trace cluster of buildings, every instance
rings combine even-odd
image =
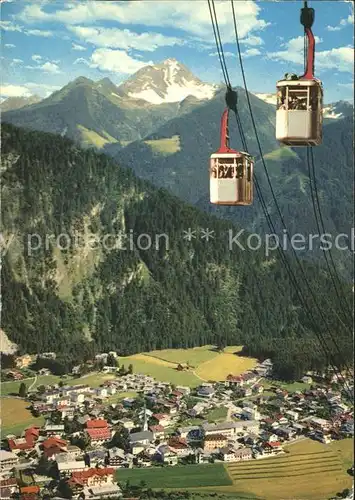
[[[46,424],[25,429],[21,436],[3,436],[2,449],[0,453],[0,498],[9,498],[15,493],[20,493],[21,498],[35,500],[49,488],[60,496],[64,488],[69,489],[74,498],[97,499],[122,497],[120,486],[120,469],[138,467],[171,466],[190,463],[235,462],[258,459],[283,453],[285,444],[308,437],[326,443],[333,439],[353,437],[354,425],[352,409],[344,403],[341,393],[324,384],[314,384],[312,389],[290,393],[276,386],[264,391],[265,378],[271,375],[273,363],[268,360],[240,376],[229,375],[224,382],[202,384],[194,390],[183,386],[173,386],[142,374],[129,374],[115,377],[96,388],[87,385],[65,386],[51,386],[31,395],[29,402],[33,411],[46,417]],[[214,419],[210,416],[220,407],[225,417]],[[137,393],[136,397],[116,397],[126,392]],[[326,411],[329,418],[319,417]]]

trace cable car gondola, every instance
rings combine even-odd
[[[284,79],[277,82],[276,139],[284,144],[291,146],[316,146],[322,143],[323,96],[322,82],[314,77],[314,69],[315,39],[311,29],[314,21],[314,9],[308,8],[305,1],[305,6],[301,11],[301,22],[304,26],[308,44],[305,73],[300,77],[293,75],[286,74]]]
[[[210,201],[212,204],[232,206],[242,206],[251,205],[253,201],[253,170],[254,162],[252,156],[245,152],[240,152],[229,147],[228,118],[229,120],[229,108],[226,108],[222,115],[221,124],[221,137],[220,148],[210,156]]]

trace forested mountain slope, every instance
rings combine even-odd
[[[113,160],[92,150],[81,150],[70,140],[49,134],[24,130],[5,123],[2,128],[2,209],[3,235],[8,247],[3,256],[2,327],[10,340],[17,343],[24,352],[57,351],[64,370],[97,351],[117,350],[123,354],[168,347],[186,347],[212,343],[240,344],[270,339],[271,354],[281,365],[290,364],[297,369],[324,362],[321,351],[314,350],[312,329],[289,282],[288,275],[276,257],[266,258],[263,249],[252,251],[228,247],[228,229],[236,234],[237,228],[184,203],[167,192],[135,177],[131,171],[123,169]],[[342,329],[330,306],[335,300],[327,275],[307,263],[305,270],[308,279],[344,353],[349,357],[351,352],[351,339]],[[113,249],[113,236],[121,232],[129,236],[121,247]],[[207,241],[200,238],[199,227],[215,231],[213,240]],[[144,251],[147,239],[136,240],[143,233],[150,235],[154,245]],[[182,237],[189,228],[198,231],[190,243]]]

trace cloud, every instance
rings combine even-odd
[[[42,60],[42,56],[41,56],[37,54],[33,55],[32,55],[31,59],[34,61],[40,61]]]
[[[17,46],[13,44],[8,43],[10,44],[7,44],[3,45],[7,48],[14,48]]]
[[[79,51],[86,51],[87,49],[87,48],[81,45],[74,43],[72,43],[72,50]]]
[[[241,44],[244,44],[252,46],[259,46],[264,44],[264,42],[260,37],[256,36],[248,36],[248,37],[240,41]]]
[[[353,72],[354,58],[354,49],[351,47],[342,47],[338,48],[334,48],[330,50],[324,51],[316,54],[316,67],[319,67],[321,69],[336,69],[341,72]]]
[[[327,30],[332,32],[337,31],[339,31],[343,29],[347,26],[353,24],[354,24],[354,17],[353,6],[352,4],[351,12],[347,17],[341,20],[337,26],[329,26],[329,24],[326,28]]]
[[[36,29],[31,29],[27,30],[22,26],[15,24],[10,21],[2,21],[0,22],[0,26],[4,31],[15,32],[21,32],[25,34],[25,35],[29,35],[45,37],[49,37],[53,36],[53,33],[49,31],[42,30]]]
[[[54,74],[56,74],[60,73],[60,71],[58,65],[54,63],[50,62],[46,62],[41,66],[40,67],[43,71]]]
[[[137,60],[130,56],[125,51],[100,48],[94,51],[91,57],[90,66],[105,71],[123,74],[132,74],[147,65],[154,64],[152,61],[144,62]]]
[[[123,50],[135,49],[142,51],[155,51],[157,48],[165,46],[182,45],[185,41],[175,37],[171,37],[156,33],[147,33],[147,32],[139,34],[126,29],[111,28],[95,27],[95,28],[79,26],[69,27],[72,32],[82,40],[83,40],[99,47],[116,48]]]
[[[54,36],[52,32],[51,31],[35,29],[30,29],[32,30],[27,30],[26,29],[25,34],[28,35],[43,37],[50,37]]]
[[[335,69],[341,72],[353,72],[354,50],[352,47],[340,47],[322,51],[317,51],[315,55],[315,67],[321,70],[324,69]],[[291,62],[298,65],[304,65],[303,42],[304,44],[303,37],[299,37],[291,40],[285,44],[284,43],[285,50],[266,54],[267,58],[277,61],[282,61]],[[323,41],[317,37],[315,37],[317,43],[321,43]]]
[[[233,52],[223,51],[224,56],[227,57],[236,57],[236,54],[232,53]],[[211,53],[207,54],[212,57],[218,57],[218,52],[213,52]]]
[[[18,85],[17,85],[6,84],[1,86],[1,96],[2,98],[13,97],[27,97],[31,95],[31,94],[27,87]]]
[[[4,31],[15,32],[22,32],[22,27],[16,24],[14,24],[10,21],[0,21],[0,26]]]
[[[261,54],[260,50],[255,48],[250,48],[252,49],[248,49],[241,55],[245,58],[253,57]]]
[[[329,25],[326,27],[327,31],[333,32],[335,31],[339,31],[343,28],[340,26],[334,26],[334,27]]]
[[[31,95],[36,94],[42,97],[46,97],[55,91],[60,89],[62,87],[51,85],[44,84],[40,83],[31,82],[21,85],[13,85],[8,83],[4,84],[1,88],[1,97],[27,97]]]
[[[64,8],[59,7],[55,12],[46,12],[39,4],[27,5],[17,17],[26,23],[45,22],[58,22],[67,25],[94,24],[101,21],[110,21],[115,20],[119,23],[130,25],[141,25],[160,28],[168,27],[178,29],[205,40],[212,40],[213,36],[209,10],[206,5],[197,9],[191,8],[191,1],[183,0],[172,2],[158,0],[154,1],[154,14],[152,15],[152,2],[148,0],[143,0],[139,2],[90,2],[68,5]],[[254,31],[263,29],[270,24],[259,18],[260,8],[254,0],[244,2],[235,2],[235,10],[238,21],[239,36],[242,39]],[[225,43],[234,42],[234,29],[230,2],[218,1],[215,4],[221,36]]]

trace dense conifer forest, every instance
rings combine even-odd
[[[38,353],[48,351],[56,351],[58,369],[64,371],[95,353],[115,349],[122,355],[162,348],[189,347],[207,344],[227,345],[244,344],[246,353],[262,357],[270,356],[274,359],[277,372],[284,378],[297,378],[304,368],[322,368],[327,362],[313,331],[313,326],[301,306],[284,267],[275,253],[266,258],[263,247],[256,251],[228,247],[228,230],[235,236],[240,228],[196,209],[163,190],[135,177],[132,171],[120,167],[113,159],[89,149],[83,151],[69,139],[41,132],[23,130],[11,125],[2,124],[2,217],[3,237],[9,248],[3,252],[2,273],[2,327],[11,340],[18,344],[22,352]],[[304,270],[332,333],[336,337],[343,355],[350,363],[353,339],[333,311],[337,303],[330,279],[321,267],[305,261]],[[121,248],[112,249],[112,235],[123,235]],[[201,238],[200,228],[214,231],[214,237],[208,241]],[[143,232],[151,236],[153,247],[143,250],[148,238],[138,239]],[[190,242],[183,237],[189,228],[197,232]],[[324,335],[328,335],[315,309],[314,316]],[[312,300],[303,284],[303,296],[312,306]],[[351,287],[344,283],[344,293],[351,298]],[[88,245],[88,235],[95,235],[96,243]],[[247,235],[239,239],[245,244]]]

